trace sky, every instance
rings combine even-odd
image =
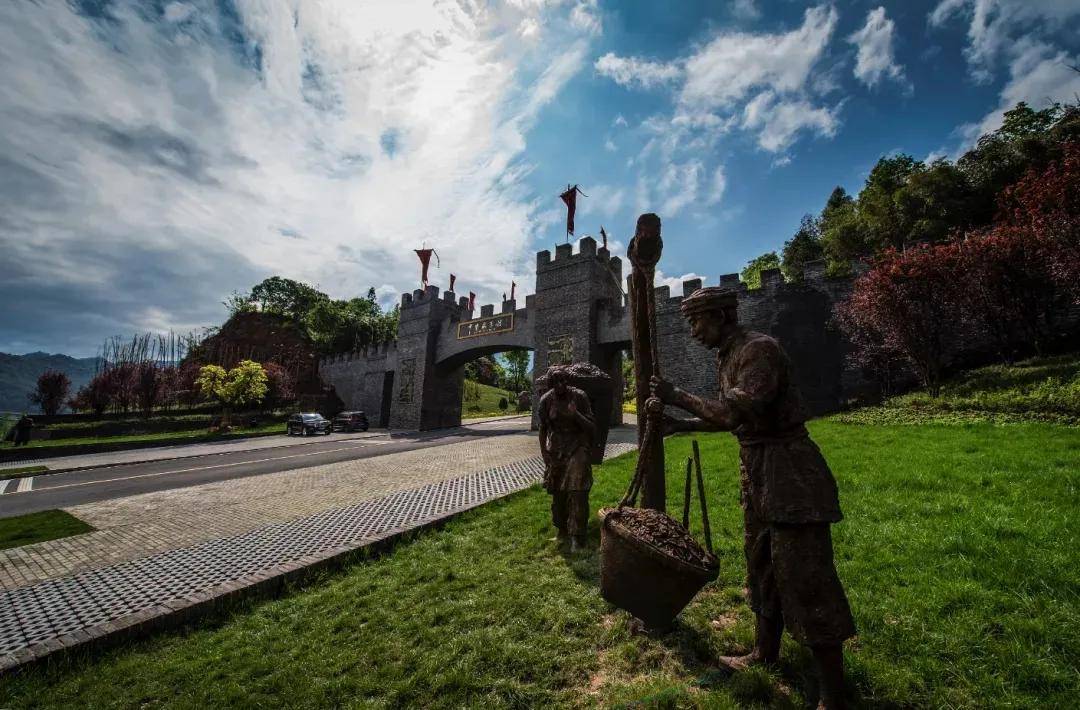
[[[954,158],[999,123],[1001,112],[1021,100],[1037,106],[1080,98],[1080,0],[948,0],[873,2],[558,0],[218,0],[5,0],[0,3],[0,328],[0,351],[93,355],[108,336],[218,326],[227,315],[222,300],[274,274],[313,284],[337,299],[364,295],[374,285],[384,306],[420,285],[416,249],[426,244],[441,256],[430,280],[442,286],[456,273],[459,293],[476,292],[480,303],[495,302],[516,280],[519,298],[533,290],[535,252],[565,242],[565,211],[557,195],[571,183],[580,184],[577,236],[607,231],[614,252],[623,252],[639,213],[659,213],[665,241],[661,278],[673,285],[693,276],[712,284],[791,237],[804,213],[819,211],[835,185],[856,193],[878,157],[903,151],[919,159]]]

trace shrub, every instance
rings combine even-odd
[[[498,405],[499,409],[504,411],[508,409],[509,405],[507,398],[504,396],[499,399]]]

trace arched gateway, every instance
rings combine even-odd
[[[622,291],[623,264],[588,236],[580,240],[577,254],[570,244],[557,246],[553,260],[548,250],[537,253],[535,294],[527,296],[522,309],[512,300],[503,302],[497,314],[494,305],[483,305],[478,316],[468,309],[468,300],[434,286],[402,296],[397,341],[320,361],[320,377],[335,389],[348,408],[364,409],[374,423],[394,428],[423,430],[460,425],[464,364],[481,355],[516,349],[534,351],[534,377],[555,363],[590,362],[609,374],[620,389],[622,381],[622,352],[630,346],[629,314]],[[850,289],[850,281],[825,279],[821,269],[810,266],[800,284],[785,283],[778,269],[762,272],[762,288],[748,291],[735,274],[722,276],[720,283],[740,290],[740,320],[751,328],[777,336],[801,368],[799,381],[810,408],[817,414],[834,408],[866,384],[859,373],[845,367],[846,343],[829,324],[833,304]],[[695,280],[683,283],[683,296],[671,297],[667,286],[656,289],[657,329],[660,340],[660,366],[666,377],[699,393],[715,393],[717,377],[714,355],[693,341],[679,310],[679,301],[702,284]],[[617,400],[612,422],[621,422],[621,406]]]

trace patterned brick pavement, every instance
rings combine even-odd
[[[396,492],[303,516],[155,554],[0,592],[0,670],[18,666],[63,649],[152,626],[166,619],[201,609],[219,598],[253,589],[307,566],[319,564],[378,541],[430,523],[537,483],[544,467],[538,457],[523,458],[466,475],[448,476],[418,487],[404,488],[403,481],[415,481],[416,471],[443,471],[453,467],[443,453],[457,444],[422,453],[431,461],[412,460],[409,472],[399,470]],[[473,463],[487,460],[503,447],[477,446],[477,442],[467,442],[473,454],[451,453]],[[332,472],[307,470],[263,476],[315,476],[320,483],[333,478]],[[607,453],[610,457],[636,448],[632,443],[610,443]],[[195,488],[134,497],[157,497],[183,492],[194,494]],[[197,487],[207,488],[251,482],[246,479]],[[211,525],[223,525],[220,515],[206,518]],[[152,506],[143,510],[148,517],[155,514]],[[383,457],[398,460],[407,453]],[[276,505],[254,509],[275,511]],[[335,469],[342,464],[314,468]]]
[[[451,478],[534,456],[536,449],[535,435],[509,434],[442,446],[144,494],[71,507],[66,510],[97,529],[88,534],[0,551],[0,589],[12,589],[57,577],[245,531],[271,523],[282,522]]]

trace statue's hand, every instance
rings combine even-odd
[[[675,390],[674,385],[658,376],[652,376],[650,380],[650,388],[653,396],[665,403],[670,403],[674,400]]]
[[[645,403],[645,410],[646,414],[655,415],[659,415],[663,414],[664,404],[658,397],[649,397]]]

